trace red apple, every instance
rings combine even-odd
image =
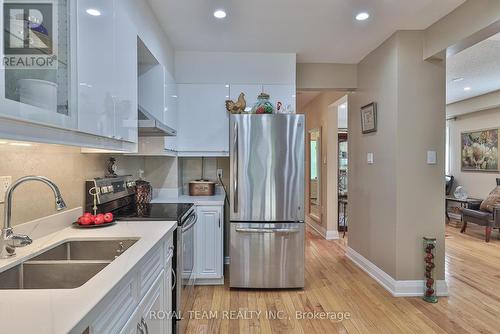
[[[92,214],[88,212],[85,212],[83,215],[83,216],[88,217],[92,217]]]
[[[78,223],[81,225],[91,225],[93,222],[91,218],[87,216],[82,216],[78,219]]]
[[[99,215],[95,216],[94,222],[96,225],[103,224],[105,221],[104,214],[97,214]]]
[[[105,213],[104,216],[104,221],[107,223],[109,223],[113,221],[113,217],[114,218],[112,213]]]

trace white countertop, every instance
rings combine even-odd
[[[0,270],[3,271],[39,254],[55,246],[70,240],[93,240],[106,239],[137,238],[140,239],[122,255],[112,262],[82,286],[74,289],[12,290],[0,290],[0,320],[2,333],[36,333],[40,334],[51,333],[67,333],[79,323],[120,281],[165,235],[176,228],[176,222],[149,222],[119,222],[113,226],[96,229],[80,229],[68,227],[35,240],[29,246],[16,249],[17,254],[14,258],[0,260]]]
[[[224,194],[217,194],[213,196],[190,196],[186,195],[172,196],[164,196],[160,195],[154,198],[151,202],[154,203],[192,203],[196,205],[209,206],[215,206],[224,205],[224,198],[225,198]]]

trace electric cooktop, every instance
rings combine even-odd
[[[194,205],[190,203],[169,204],[163,203],[150,203],[152,204],[135,205],[137,204],[130,205],[119,209],[114,212],[115,219],[123,221],[145,220],[146,221],[159,221],[163,220],[170,221],[180,221],[181,217]]]

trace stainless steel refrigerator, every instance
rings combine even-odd
[[[303,115],[232,115],[230,125],[230,161],[231,167],[230,200],[230,286],[245,288],[299,288],[304,286],[304,135],[305,122]]]

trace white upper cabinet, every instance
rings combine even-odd
[[[244,93],[247,106],[246,110],[249,111],[257,101],[258,96],[262,93],[263,85],[259,84],[230,84],[230,100],[236,101],[241,93]]]
[[[47,2],[3,1],[0,7],[0,24],[4,30],[0,37],[0,48],[4,65],[0,69],[0,116],[11,118],[33,123],[39,123],[66,129],[75,129],[77,123],[76,110],[71,103],[72,94],[71,90],[72,84],[74,59],[70,52],[71,48],[73,17],[68,13],[73,13],[77,4],[72,1]],[[36,17],[39,23],[35,24],[24,21],[25,17]]]
[[[115,34],[114,45],[115,49],[114,74],[114,111],[115,133],[116,139],[133,142],[137,142],[138,131],[137,126],[138,113],[137,108],[137,75],[137,33],[134,26],[129,17],[129,14],[123,6],[121,0],[115,0]]]
[[[115,12],[113,0],[78,0],[77,50],[78,56],[78,127],[81,131],[111,138],[115,137],[114,126],[114,69],[115,52],[114,45]],[[95,10],[94,15],[89,14],[88,10]]]
[[[263,84],[263,92],[270,95],[270,101],[276,109],[278,102],[281,102],[282,108],[286,108],[290,105],[291,110],[296,111],[296,89],[295,85],[269,85]]]
[[[139,101],[138,99],[139,106],[162,122],[164,122],[165,94],[164,82],[165,78],[165,70],[162,64],[150,65],[141,64],[140,67],[138,87],[139,95]]]
[[[180,156],[229,156],[229,114],[225,107],[225,102],[229,97],[229,85],[223,84],[178,84],[178,118],[177,149]]]
[[[77,42],[78,64],[78,129],[84,132],[124,141],[137,142],[137,33],[126,12],[118,0],[78,0],[78,35]]]
[[[178,127],[178,91],[176,82],[172,75],[167,71],[165,71],[165,101],[164,118],[165,124],[176,131],[177,131]],[[172,151],[177,151],[177,136],[170,136],[165,138],[165,149]]]
[[[164,83],[165,91],[164,95],[165,95],[164,121],[166,125],[175,130],[177,129],[178,117],[177,112],[178,94],[177,85],[172,75],[167,71],[165,71],[165,78]]]

